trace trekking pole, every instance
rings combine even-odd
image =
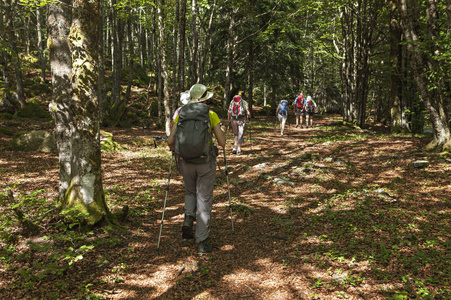
[[[233,219],[232,209],[230,192],[229,181],[228,170],[226,158],[226,151],[224,146],[223,148],[224,160],[225,168],[225,172],[227,180],[228,195],[230,211],[231,219],[232,230],[232,234],[235,235]]]
[[[161,236],[163,225],[164,216],[165,212],[167,198],[169,189],[169,185],[171,176],[173,162],[175,153],[173,151],[172,155],[171,160],[169,173],[167,186],[166,188],[166,192],[165,196],[163,209],[161,222],[160,227],[159,235],[158,239],[157,250],[156,250],[158,255],[159,251],[159,249]]]

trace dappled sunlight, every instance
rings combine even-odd
[[[230,134],[226,147],[227,163],[229,167],[229,186],[224,171],[222,151],[217,161],[223,173],[218,172],[215,184],[210,236],[215,250],[207,255],[198,256],[196,242],[181,239],[181,228],[184,218],[184,196],[183,179],[174,162],[166,198],[171,155],[164,142],[158,141],[155,146],[152,136],[162,136],[163,132],[138,129],[126,130],[114,129],[115,138],[127,149],[111,153],[102,153],[103,184],[108,206],[114,213],[126,205],[130,208],[128,219],[123,223],[127,232],[109,235],[95,227],[93,236],[67,242],[53,241],[55,247],[90,244],[95,246],[63,276],[73,290],[85,285],[94,293],[112,299],[327,299],[382,299],[390,289],[405,288],[404,277],[408,282],[421,281],[431,290],[438,290],[440,283],[427,283],[431,275],[446,283],[446,274],[439,270],[446,252],[449,236],[449,160],[439,162],[436,157],[420,151],[423,141],[415,137],[367,135],[350,129],[345,131],[327,127],[328,118],[318,116],[318,127],[311,130],[293,128],[282,137],[265,128],[265,118],[252,121],[263,125],[254,127],[252,146],[248,142],[242,146],[243,156],[231,154],[232,145]],[[3,151],[0,155],[1,184],[3,188],[12,186],[18,198],[42,188],[48,188],[40,195],[53,199],[58,187],[58,158],[54,155],[25,152],[19,156]],[[424,158],[431,162],[427,169],[414,169],[411,161]],[[8,277],[12,271],[1,265],[0,278]],[[40,262],[47,260],[47,252],[37,251]],[[166,203],[163,225],[161,221],[165,198]],[[18,261],[16,269],[25,270],[24,266]],[[52,282],[57,279],[48,275],[45,280]],[[5,208],[1,208],[2,215],[10,211]],[[21,237],[23,245],[29,238]]]

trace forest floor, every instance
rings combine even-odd
[[[294,116],[283,137],[275,128],[274,117],[258,116],[251,123],[251,143],[249,132],[241,156],[233,155],[230,131],[226,148],[229,171],[232,217],[229,204],[227,180],[217,171],[211,227],[211,238],[215,248],[213,252],[202,256],[198,256],[196,244],[181,240],[184,194],[181,176],[176,167],[172,168],[159,252],[157,246],[171,158],[165,142],[152,138],[163,135],[163,131],[135,128],[106,128],[125,149],[112,153],[102,153],[103,183],[109,208],[114,212],[126,205],[130,208],[128,217],[122,224],[127,230],[110,234],[99,227],[87,232],[72,230],[52,217],[52,203],[58,188],[58,158],[56,154],[4,151],[3,147],[10,137],[0,135],[0,211],[2,226],[0,246],[0,294],[3,299],[293,299],[451,299],[451,214],[451,159],[421,150],[431,137],[406,135],[390,135],[384,126],[374,126],[364,130],[340,124],[338,116],[315,116],[314,128],[293,128]],[[30,233],[19,226],[12,209],[16,207],[5,195],[10,188],[26,217],[40,225],[39,232]],[[20,131],[35,128],[43,129],[41,124],[26,121],[14,124]],[[411,162],[424,159],[430,162],[427,168],[414,168]],[[218,165],[224,170],[224,159],[221,150]]]

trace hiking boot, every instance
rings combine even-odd
[[[236,152],[237,155],[241,155],[242,152],[240,148],[238,148]]]
[[[300,125],[296,124],[295,127],[296,128]],[[302,129],[302,126],[301,127]]]
[[[185,239],[194,239],[193,229],[193,225],[194,217],[190,216],[186,216],[182,227],[182,238]]]
[[[234,155],[237,151],[238,150],[234,147],[232,150],[232,152]]]
[[[213,248],[213,246],[210,241],[210,238],[206,238],[206,239],[200,242],[199,241],[198,248],[198,253],[201,254],[205,254],[209,252],[212,252]]]
[[[301,124],[300,126],[301,130],[303,127]]]

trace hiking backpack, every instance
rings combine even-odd
[[[233,101],[232,107],[231,114],[233,117],[237,117],[243,115],[243,111],[242,100],[241,96],[237,95],[238,96],[234,96]]]
[[[286,100],[282,100],[280,104],[278,114],[283,115],[281,116],[286,116],[288,113],[288,101]]]
[[[210,117],[209,116],[209,107],[205,104],[197,102],[185,104],[180,110],[175,135],[175,154],[177,158],[182,158],[186,161],[197,164],[208,162],[213,154],[213,148]]]
[[[296,102],[297,108],[302,109],[304,105],[304,100],[305,102],[304,96],[300,94],[301,95],[298,95]]]
[[[309,96],[307,97],[306,106],[306,111],[309,112],[313,112],[314,110],[314,104],[313,99]]]

